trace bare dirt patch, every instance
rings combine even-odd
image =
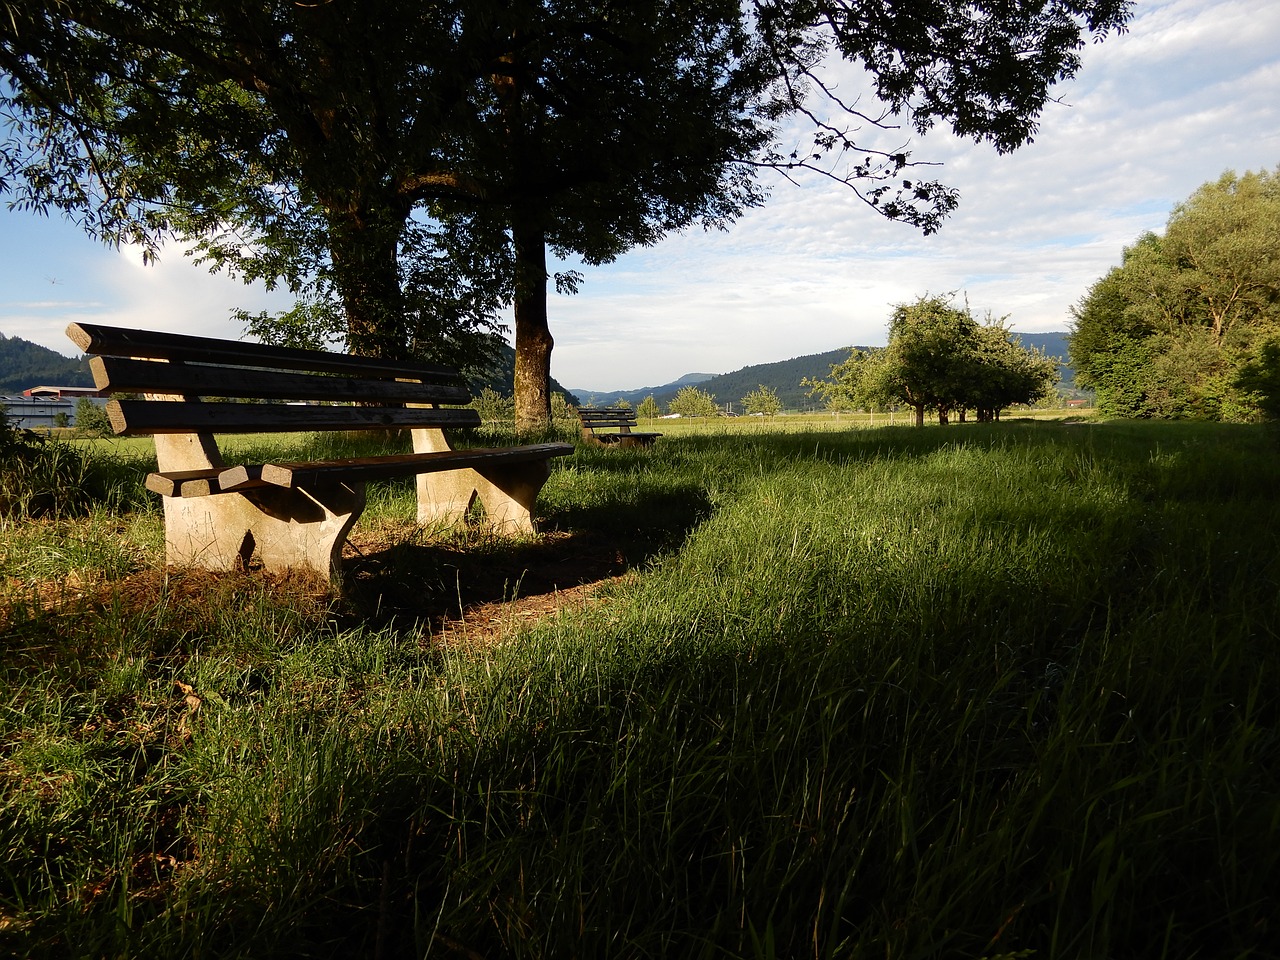
[[[358,533],[349,544],[343,560],[347,574],[343,602],[350,615],[366,622],[410,620],[426,624],[442,642],[485,642],[565,609],[582,606],[605,587],[619,581],[628,570],[628,560],[616,544],[590,532],[552,531],[526,541],[467,538],[455,541],[414,543],[393,532],[388,539],[373,533]]]

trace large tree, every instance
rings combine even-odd
[[[1097,281],[1073,311],[1074,322],[1070,348],[1079,383],[1097,390],[1100,410],[1114,416],[1251,419],[1268,407],[1257,394],[1258,379],[1239,375],[1267,365],[1268,344],[1280,341],[1280,172],[1229,173],[1205,185],[1172,211],[1164,234],[1147,233],[1123,252],[1122,263]]]
[[[4,145],[0,183],[20,204],[63,208],[103,237],[154,243],[171,231],[193,241],[212,262],[304,293],[303,317],[324,328],[340,304],[343,336],[351,350],[392,355],[493,322],[499,304],[515,304],[518,420],[526,427],[546,420],[551,339],[546,310],[547,252],[598,264],[692,222],[724,226],[762,197],[753,175],[762,166],[815,170],[851,186],[883,213],[932,231],[956,203],[955,193],[939,183],[902,177],[911,155],[855,141],[850,130],[901,115],[919,132],[945,121],[957,132],[1011,150],[1031,139],[1052,84],[1076,73],[1083,38],[1124,27],[1128,0],[933,0],[926,4],[873,0],[676,0],[450,0],[429,4],[392,0],[337,0],[311,4],[233,0],[55,0],[41,5],[5,3],[0,23],[0,60],[12,138]],[[869,71],[885,111],[861,114],[826,88],[819,67],[831,55],[859,62]],[[783,120],[807,120],[813,141],[792,149],[776,139]]]
[[[941,424],[947,424],[952,409],[960,408],[975,375],[975,356],[978,340],[978,325],[968,310],[953,306],[948,297],[933,296],[895,306],[890,322],[888,343],[883,360],[887,392],[891,398],[905,402],[915,410],[917,425],[923,425],[925,410],[936,410]]]

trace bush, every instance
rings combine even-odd
[[[685,417],[711,417],[717,415],[718,409],[713,396],[693,386],[684,386],[679,390],[669,406],[670,411]]]
[[[551,406],[552,420],[556,422],[576,422],[576,411],[568,402],[564,394],[560,393],[552,394],[551,401]]]
[[[75,410],[75,427],[79,436],[90,437],[101,437],[110,436],[113,431],[108,417],[105,408],[86,397],[81,397],[77,402]]]
[[[484,423],[499,423],[514,422],[515,416],[515,409],[514,398],[500,394],[489,387],[485,387],[471,402],[469,406],[476,410]]]

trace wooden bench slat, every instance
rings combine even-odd
[[[508,463],[522,463],[573,454],[573,445],[564,443],[548,443],[509,448],[480,448],[362,458],[348,458],[325,461],[264,464],[260,466],[238,466],[225,469],[218,479],[222,491],[244,490],[258,479],[265,484],[291,488],[320,486],[326,483],[347,482],[353,483],[389,479],[402,476],[467,468],[481,468]]]
[[[294,432],[426,427],[441,428],[477,426],[482,422],[477,411],[463,408],[450,409],[231,403],[176,402],[136,400],[111,400],[106,408],[113,430],[120,435],[181,433]]]
[[[420,383],[377,379],[373,380],[249,369],[95,356],[89,364],[99,391],[161,393],[262,399],[319,400],[466,404],[471,398],[467,386],[457,383]]]
[[[391,378],[402,377],[446,383],[459,382],[458,373],[450,368],[410,361],[379,359],[239,341],[233,341],[165,332],[136,330],[89,323],[72,323],[67,330],[67,335],[84,353],[161,360],[176,360],[240,366],[248,365],[280,369],[353,374],[371,378]]]
[[[148,474],[145,481],[146,488],[160,495],[170,497],[202,497],[214,495],[224,492],[219,482],[219,476],[226,468],[214,468],[180,471],[158,472]],[[261,467],[250,467],[236,490],[244,490],[256,487],[269,486],[268,482],[261,480]]]

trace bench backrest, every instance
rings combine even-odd
[[[142,393],[147,399],[110,400],[106,410],[115,433],[122,435],[184,433],[271,432],[479,426],[478,411],[440,406],[467,404],[472,396],[457,370],[408,361],[387,360],[193,336],[77,323],[68,328],[67,335],[83,352],[94,355],[89,363],[98,389],[106,393]],[[227,399],[266,402],[226,403]]]
[[[638,426],[634,411],[629,407],[619,407],[578,409],[578,415],[584,428],[590,430],[616,428],[623,432],[629,432],[630,428]]]

